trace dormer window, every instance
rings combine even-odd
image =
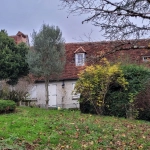
[[[76,53],[75,56],[75,62],[76,66],[84,66],[85,62],[85,53]]]
[[[79,48],[75,50],[74,55],[75,53],[75,65],[78,66],[84,66],[85,64],[85,55],[86,51],[81,47],[79,47]]]

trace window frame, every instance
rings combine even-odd
[[[80,93],[75,94],[74,90],[75,86],[76,83],[72,83],[72,100],[76,100],[80,98]]]
[[[75,65],[78,66],[84,66],[85,64],[85,53],[76,53],[75,56]],[[81,61],[79,57],[79,56],[82,56]]]

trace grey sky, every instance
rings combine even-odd
[[[72,16],[72,15],[67,18],[67,10],[60,10],[59,4],[60,5],[61,4],[60,0],[0,0],[1,9],[0,10],[0,29],[6,29],[9,35],[14,35],[19,31],[29,35],[30,41],[31,39],[30,34],[34,31],[32,30],[38,31],[43,23],[45,23],[51,25],[58,25],[61,30],[66,41],[67,42],[79,42],[81,38],[80,39],[81,36],[84,41],[88,41],[88,40],[84,35],[84,34],[88,35],[91,31],[92,30],[93,31],[91,35],[92,41],[96,41],[103,40],[98,27],[95,27],[89,23],[87,24],[83,24],[81,23],[84,18],[83,16]]]

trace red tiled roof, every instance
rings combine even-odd
[[[75,50],[74,53],[85,53],[87,52],[83,49],[84,48],[80,46],[80,47]]]
[[[96,57],[102,53],[106,53],[107,52],[111,49],[115,41],[113,42],[96,42],[78,43],[71,43],[65,44],[66,52],[66,64],[65,69],[61,78],[62,79],[77,79],[80,72],[82,70],[85,68],[86,65],[91,65],[88,62],[90,60],[92,56],[96,58]],[[150,50],[144,49],[133,49],[131,50],[125,50],[116,52],[107,56],[108,60],[113,60],[117,58],[115,57],[125,56],[129,55],[131,59],[140,63],[142,62],[142,56],[150,55]],[[85,65],[85,66],[75,66],[75,56],[74,51],[81,47],[85,50],[86,54],[86,59],[87,61]],[[150,44],[150,40],[141,40],[136,44],[139,46],[148,45],[149,42]]]
[[[103,41],[105,42],[92,42],[74,43],[67,43],[65,44],[66,54],[66,63],[65,68],[60,79],[60,80],[77,79],[78,77],[78,75],[85,67],[86,66],[91,64],[91,61],[90,63],[87,61],[85,64],[85,66],[76,66],[75,63],[75,52],[85,52],[86,57],[86,61],[91,59],[91,57],[95,57],[95,59],[98,55],[103,54],[109,51],[111,50],[109,49],[113,49],[115,43],[117,43],[117,41],[113,41],[107,42]],[[136,45],[134,45],[135,49],[126,50],[118,51],[113,54],[108,55],[107,58],[109,60],[114,60],[121,56],[121,57],[125,57],[128,56],[133,60],[139,63],[143,62],[142,61],[142,56],[150,56],[150,50],[146,49],[137,49],[136,47],[144,46],[148,46],[150,42],[150,40],[138,40],[136,43]],[[41,78],[37,79],[34,80],[38,81],[42,81],[43,79],[44,78]],[[127,43],[125,46],[122,47],[127,48],[130,46]],[[130,43],[133,43],[135,41],[130,41]]]
[[[25,38],[29,36],[22,33],[23,32],[17,31],[19,32],[15,35],[18,36],[23,36]]]

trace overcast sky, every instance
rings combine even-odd
[[[94,26],[89,23],[82,24],[82,20],[84,19],[84,16],[74,16],[72,15],[67,18],[68,14],[67,15],[67,10],[61,10],[60,6],[61,4],[60,0],[0,0],[0,6],[1,4],[0,13],[0,29],[5,29],[9,35],[14,35],[19,31],[23,32],[24,34],[28,34],[31,42],[31,38],[30,34],[33,32],[33,28],[35,31],[39,31],[40,27],[44,23],[51,25],[59,26],[62,32],[65,39],[66,43],[71,42],[77,42],[88,41],[88,38],[86,38],[91,32],[92,29],[92,33],[91,35],[92,41],[97,41],[104,40],[101,35],[99,31],[99,28]]]

